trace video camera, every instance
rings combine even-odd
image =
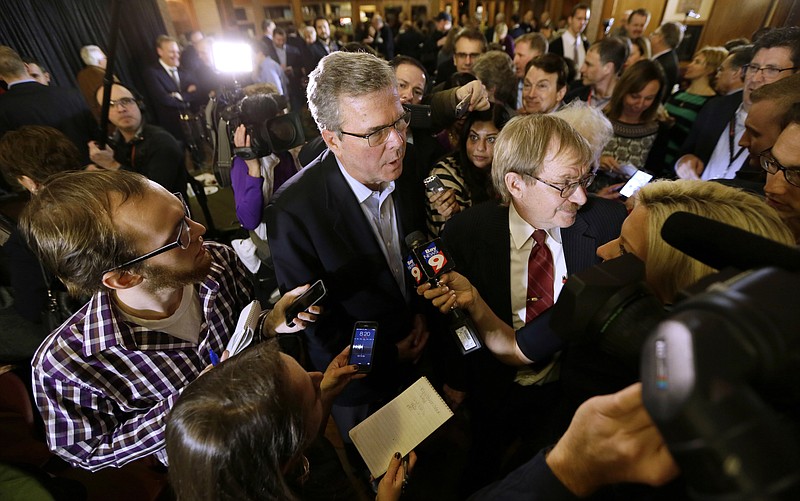
[[[230,171],[233,154],[246,160],[259,158],[289,150],[304,143],[305,138],[299,116],[295,113],[281,114],[288,105],[285,97],[278,94],[258,94],[245,96],[240,87],[230,91],[224,92],[214,99],[210,113],[214,117],[208,122],[216,124],[216,133],[214,138],[215,150],[215,160],[214,171],[220,186],[230,186]],[[239,125],[244,125],[250,138],[250,147],[235,147],[233,140],[234,134]]]
[[[668,313],[644,283],[644,265],[631,254],[612,260],[570,277],[553,310],[551,327],[571,343],[588,343],[632,368],[639,364],[644,404],[659,429],[682,472],[691,497],[698,499],[750,500],[755,499],[800,499],[800,440],[797,433],[800,416],[800,311],[794,303],[793,293],[800,289],[800,251],[729,226],[687,213],[676,213],[668,218],[661,232],[665,242],[721,272],[707,277],[685,291]]]

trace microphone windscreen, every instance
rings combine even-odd
[[[405,237],[405,242],[407,247],[412,248],[426,241],[426,237],[422,232],[418,231],[414,231]]]
[[[661,230],[662,238],[670,245],[705,264],[719,270],[728,267],[732,267],[742,270],[771,266],[793,271],[800,270],[800,250],[729,225],[687,212],[676,212],[667,218]]]

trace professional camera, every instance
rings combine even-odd
[[[688,213],[677,213],[669,217],[662,230],[662,237],[671,245],[722,272],[706,277],[685,291],[668,313],[644,283],[644,265],[630,254],[570,277],[554,309],[550,327],[573,343],[587,344],[631,368],[639,361],[644,404],[659,429],[682,472],[689,494],[696,499],[748,500],[753,499],[800,499],[800,404],[800,309],[793,304],[792,294],[800,288],[800,251],[744,231]]]
[[[230,171],[233,154],[246,160],[264,157],[274,153],[280,153],[301,145],[306,141],[300,120],[296,113],[280,114],[287,106],[287,98],[278,94],[259,94],[244,96],[240,88],[222,93],[211,102],[208,114],[211,115],[209,122],[215,124],[214,144],[215,148],[215,160],[214,171],[220,186],[230,186]],[[236,128],[243,123],[250,138],[250,147],[234,147],[233,138]]]

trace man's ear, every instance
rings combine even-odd
[[[335,154],[339,153],[341,149],[341,138],[337,134],[337,133],[326,129],[322,129],[321,135],[325,143],[330,150]]]
[[[526,185],[525,181],[522,175],[514,172],[510,172],[505,174],[504,180],[507,188],[509,192],[513,198],[521,198],[523,193],[524,185]]]
[[[20,185],[21,185],[31,193],[36,193],[40,185],[27,176],[23,175],[16,178]]]
[[[557,90],[557,103],[560,103],[564,98],[568,89],[568,85],[564,85],[561,89]]]
[[[143,277],[141,275],[126,271],[115,270],[104,273],[102,280],[102,283],[107,287],[111,289],[120,290],[128,289],[137,286],[143,281]]]

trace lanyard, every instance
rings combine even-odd
[[[742,145],[734,156],[735,127],[736,115],[735,113],[734,115],[729,123],[729,163],[728,167],[729,169],[742,153],[745,149]]]

